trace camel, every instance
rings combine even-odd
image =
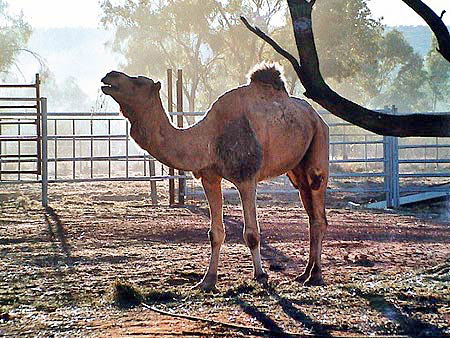
[[[327,228],[325,208],[325,195],[329,173],[329,130],[327,125],[313,108],[305,101],[288,95],[279,66],[266,64],[257,68],[251,73],[248,84],[230,90],[219,97],[212,105],[203,119],[191,127],[180,129],[172,125],[164,109],[159,94],[162,84],[143,76],[131,77],[121,72],[111,71],[101,81],[105,84],[102,88],[103,93],[110,96],[119,104],[122,113],[131,123],[130,134],[137,144],[165,165],[181,170],[192,172],[196,179],[200,179],[209,205],[210,217],[210,229],[208,233],[211,246],[209,265],[203,278],[195,287],[205,290],[215,289],[217,281],[220,250],[225,238],[221,184],[222,178],[234,184],[239,192],[243,210],[244,223],[243,238],[251,253],[254,279],[266,281],[267,275],[262,266],[260,248],[260,232],[256,209],[256,186],[260,181],[286,174],[295,188],[299,190],[302,202],[309,218],[309,237],[310,245],[308,262],[302,274],[295,279],[305,285],[323,285],[321,262],[322,241]]]

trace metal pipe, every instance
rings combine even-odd
[[[42,127],[42,158],[41,156],[42,162],[41,169],[42,191],[42,203],[43,207],[48,207],[48,154],[47,131],[48,133],[47,126],[47,99],[42,97],[41,101],[42,111],[41,109]]]

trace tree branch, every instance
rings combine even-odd
[[[292,20],[296,43],[300,58],[300,62],[268,36],[256,27],[251,26],[245,18],[240,17],[246,27],[269,44],[279,53],[290,61],[306,91],[304,95],[316,102],[333,114],[351,123],[377,134],[405,137],[410,136],[450,136],[450,115],[424,114],[393,115],[370,110],[344,98],[332,90],[325,82],[320,72],[319,63],[313,34],[311,12],[315,1],[299,0],[287,0]]]
[[[430,7],[429,7],[420,0],[401,0],[413,10],[420,16],[421,16],[436,36],[438,43],[439,48],[436,50],[450,63],[450,35],[448,30],[442,19],[446,11],[442,11],[440,18]]]
[[[299,63],[295,57],[280,46],[271,38],[268,36],[257,27],[254,27],[249,24],[247,19],[245,17],[241,16],[240,18],[247,28],[265,41],[270,45],[281,55],[289,60],[299,77],[302,76],[302,72],[301,67]]]

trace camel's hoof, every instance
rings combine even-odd
[[[299,276],[296,278],[295,279],[296,282],[303,284],[308,280],[310,276],[308,275],[310,274],[303,273],[303,274]]]
[[[305,286],[324,286],[325,284],[324,279],[320,277],[321,278],[314,278],[310,277],[310,278],[306,280],[303,284]]]
[[[206,292],[216,292],[218,291],[215,285],[217,283],[214,281],[203,280],[201,281],[192,287],[192,289],[199,290]]]
[[[264,272],[260,274],[254,276],[254,279],[258,282],[264,284],[268,282],[269,277],[267,273]]]

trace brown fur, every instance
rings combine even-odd
[[[252,73],[250,84],[233,89],[219,97],[201,121],[186,129],[177,129],[170,122],[163,108],[159,94],[160,83],[144,77],[131,77],[119,72],[109,73],[102,81],[109,86],[101,87],[104,93],[113,97],[120,105],[131,124],[131,135],[141,146],[162,163],[174,168],[193,172],[196,178],[200,178],[210,207],[211,223],[210,237],[211,247],[211,256],[208,270],[198,286],[204,289],[212,289],[216,284],[220,249],[226,235],[223,220],[221,182],[224,177],[236,186],[240,194],[244,213],[244,240],[251,251],[255,278],[265,277],[260,254],[260,231],[256,215],[256,185],[260,181],[286,173],[295,187],[299,189],[303,204],[309,217],[310,239],[310,249],[308,263],[303,274],[297,279],[308,284],[322,284],[321,259],[322,240],[327,227],[325,211],[325,195],[328,178],[328,126],[305,100],[289,97],[285,90],[280,70],[273,66],[264,65]]]
[[[262,157],[262,151],[261,146],[256,138],[255,134],[251,127],[247,118],[244,117],[240,119],[231,121],[225,126],[223,134],[218,137],[216,147],[217,154],[224,169],[223,176],[233,179],[237,182],[241,182],[247,180],[255,175],[261,167]]]
[[[250,81],[256,83],[260,83],[270,85],[277,90],[281,90],[286,91],[284,81],[282,77],[282,74],[280,70],[277,65],[273,64],[267,64],[263,63],[254,69],[250,76]]]

